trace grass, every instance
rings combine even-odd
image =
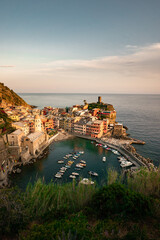
[[[82,184],[76,185],[75,180],[71,183],[69,183],[61,185],[55,184],[52,181],[48,184],[43,183],[41,179],[40,179],[33,185],[29,184],[26,190],[25,195],[25,201],[30,210],[30,215],[36,216],[42,218],[42,217],[46,219],[52,214],[52,216],[57,217],[61,216],[60,217],[64,216],[68,213],[71,213],[79,211],[84,208],[84,207],[92,197],[96,190],[95,191],[95,186],[91,185],[92,186],[86,186]]]
[[[149,171],[148,169],[142,168],[134,173],[133,175],[128,175],[127,180],[128,184],[128,188],[135,191],[143,194],[147,196],[152,196],[152,197],[160,199],[160,167],[156,170],[158,171]]]
[[[59,185],[52,182],[46,184],[40,179],[33,185],[29,184],[25,192],[22,192],[16,188],[4,189],[0,189],[0,239],[8,240],[12,238],[22,240],[39,240],[44,239],[67,240],[102,240],[106,239],[123,240],[131,239],[143,240],[160,239],[160,216],[159,212],[160,207],[159,192],[159,170],[156,172],[146,172],[147,170],[142,169],[136,172],[134,176],[128,176],[127,180],[127,184],[122,184],[122,177],[117,174],[114,170],[109,170],[108,175],[108,182],[106,186],[100,187],[91,185],[87,185],[78,184],[74,181],[70,183]]]

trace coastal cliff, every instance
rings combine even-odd
[[[7,106],[7,105],[12,106],[12,105],[17,106],[22,106],[31,108],[32,107],[28,104],[18,95],[11,89],[6,86],[2,83],[0,81],[0,107]]]

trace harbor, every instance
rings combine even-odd
[[[63,183],[70,182],[74,179],[79,182],[84,179],[82,178],[91,179],[95,184],[104,185],[107,181],[107,171],[110,169],[116,170],[119,174],[125,169],[121,167],[118,158],[120,155],[114,154],[113,149],[107,150],[104,146],[106,145],[99,144],[96,146],[97,143],[89,140],[76,137],[66,140],[62,141],[54,142],[49,146],[49,150],[48,155],[45,156],[31,165],[27,165],[23,167],[21,173],[17,174],[13,174],[10,176],[10,180],[14,186],[14,184],[18,186],[23,189],[27,186],[28,182],[34,183],[38,178],[43,178],[45,182],[49,183],[51,181],[58,183]],[[102,161],[105,156],[106,161]],[[130,166],[134,168],[134,165]],[[60,163],[57,161],[61,161]]]

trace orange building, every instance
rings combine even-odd
[[[96,138],[100,138],[103,134],[103,121],[99,120],[95,120],[97,121],[92,122],[91,127],[91,137]]]
[[[103,134],[106,134],[107,132],[109,121],[108,119],[103,119]]]
[[[100,110],[99,108],[94,108],[92,111],[92,116],[96,116],[97,114]]]
[[[54,128],[53,119],[47,119],[47,121],[45,123],[45,127],[46,131],[48,129],[53,129]]]

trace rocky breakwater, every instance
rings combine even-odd
[[[142,156],[138,153],[137,152],[135,148],[130,144],[124,144],[123,146],[126,150],[130,152],[137,158],[142,162],[144,163],[146,167],[150,170],[156,170],[156,168],[153,163],[153,162],[150,158],[146,158]]]

